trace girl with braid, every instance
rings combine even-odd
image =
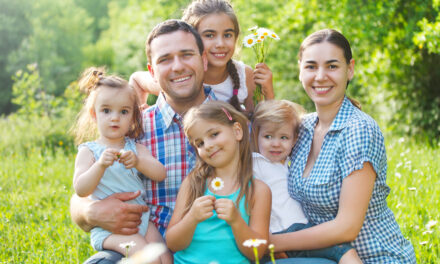
[[[252,112],[254,107],[252,99],[254,90],[257,84],[261,84],[263,94],[266,99],[274,99],[272,80],[272,72],[265,63],[257,64],[255,70],[241,62],[232,59],[239,33],[239,26],[237,18],[231,5],[227,0],[194,0],[185,10],[182,19],[196,28],[202,38],[205,50],[208,60],[208,68],[205,73],[204,84],[211,87],[216,96],[219,100],[228,102],[240,111]],[[158,94],[160,90],[159,86],[153,80],[148,72],[136,72],[130,78],[130,82],[135,88],[142,102],[146,102],[148,94]],[[143,105],[144,109],[148,105]]]

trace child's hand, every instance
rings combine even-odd
[[[197,198],[193,203],[189,212],[189,213],[197,222],[201,222],[207,219],[213,215],[215,197],[211,195],[205,195],[207,196],[202,196]]]
[[[123,164],[128,170],[137,166],[138,160],[137,156],[131,150],[127,151],[121,150],[119,153],[119,162]]]
[[[264,63],[259,63],[255,66],[254,75],[254,82],[257,84],[261,85],[262,88],[262,92],[266,100],[267,99],[274,99],[272,72],[268,66]]]
[[[106,148],[108,149],[105,149],[98,161],[99,164],[105,168],[111,166],[118,158],[117,154],[118,156],[119,151],[115,149],[111,148]]]
[[[223,198],[221,199],[216,199],[215,204],[215,209],[219,218],[225,220],[230,226],[232,222],[236,220],[239,215],[240,217],[240,215],[232,200]]]

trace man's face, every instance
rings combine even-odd
[[[204,73],[207,68],[207,60],[205,54],[200,55],[195,37],[190,33],[179,30],[171,33],[161,35],[152,40],[150,44],[151,56],[151,60],[148,68],[155,81],[158,82],[162,90],[165,94],[166,99],[171,105],[175,104],[192,102],[197,101],[198,97],[205,95],[202,93]]]

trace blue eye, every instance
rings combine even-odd
[[[312,69],[310,70],[315,69],[315,66],[313,65],[306,65],[305,68],[308,69]]]
[[[227,33],[223,36],[225,36],[225,38],[232,38],[234,35],[231,33]]]
[[[105,109],[104,107],[103,112],[107,114],[108,113],[110,113],[110,109],[106,108]]]
[[[281,139],[283,140],[287,140],[290,139],[286,136],[282,136]]]
[[[264,138],[268,139],[272,139],[272,136],[270,135],[265,135]]]
[[[125,115],[129,113],[129,111],[124,109],[124,110],[121,111],[122,114]]]
[[[214,36],[214,34],[210,33],[206,34],[205,33],[204,37],[209,38],[213,38]]]

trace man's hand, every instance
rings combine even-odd
[[[149,209],[147,205],[131,204],[125,203],[124,201],[132,200],[140,195],[140,191],[135,192],[115,193],[102,200],[95,201],[89,205],[85,211],[85,218],[87,223],[93,226],[98,226],[115,234],[130,235],[138,233],[138,227],[141,222],[141,217],[143,212],[147,212]]]

